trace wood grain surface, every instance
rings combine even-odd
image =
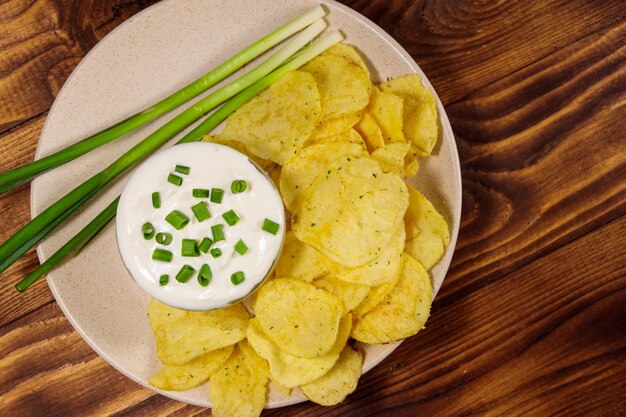
[[[626,1],[617,0],[345,0],[346,4],[382,26],[409,51],[431,80],[448,111],[460,151],[464,192],[461,230],[452,266],[435,304],[427,328],[407,341],[381,364],[361,378],[357,391],[339,406],[325,408],[309,403],[263,412],[267,416],[626,416]],[[39,262],[32,251],[0,277],[0,416],[210,416],[210,410],[185,405],[156,394],[129,380],[96,355],[70,326],[43,282],[19,297],[12,286]],[[74,67],[99,40],[126,19],[156,1],[106,0],[3,0],[0,9],[0,172],[32,161],[41,129],[54,98]],[[0,195],[0,242],[29,220],[29,186]]]

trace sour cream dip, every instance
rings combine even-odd
[[[280,253],[285,231],[285,213],[280,196],[269,176],[245,155],[227,146],[204,142],[177,145],[157,153],[141,164],[125,186],[118,205],[116,221],[117,242],[123,262],[138,286],[152,297],[171,306],[188,310],[207,310],[224,307],[250,295],[272,271]]]

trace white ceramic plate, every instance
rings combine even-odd
[[[47,118],[36,153],[37,159],[59,150],[144,108],[195,79],[253,41],[320,2],[312,0],[165,0],[132,17],[99,42],[74,71],[61,90]],[[92,348],[114,367],[133,380],[149,388],[147,381],[159,368],[153,337],[146,318],[148,297],[138,289],[124,267],[115,244],[114,226],[110,225],[84,251],[48,275],[48,283],[59,305],[71,323]],[[433,156],[420,161],[419,177],[411,179],[446,217],[451,227],[451,243],[442,261],[431,271],[435,292],[440,288],[451,259],[458,232],[461,204],[460,170],[455,142],[445,111],[439,102],[441,138]],[[375,81],[415,72],[431,87],[422,71],[398,43],[372,22],[350,9],[332,1],[322,1],[328,11],[329,30],[342,29],[348,43],[355,45],[366,57]],[[118,156],[163,123],[162,119],[34,180],[32,188],[31,213],[35,216],[82,181],[105,167]],[[120,193],[127,176],[117,181],[38,247],[39,260],[44,261]],[[186,392],[160,392],[169,397],[198,406],[210,406],[205,385]],[[397,348],[396,344],[367,347],[364,371],[369,370]],[[272,389],[267,407],[279,407],[306,400],[297,389],[290,398]]]

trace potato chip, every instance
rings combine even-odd
[[[363,354],[358,350],[348,345],[343,350],[337,362],[330,371],[320,378],[310,383],[300,386],[302,391],[308,399],[318,404],[325,406],[329,406],[337,404],[341,402],[350,394],[355,391],[357,384],[362,372],[363,358]]]
[[[409,186],[409,205],[405,217],[405,224],[407,232],[407,239],[405,251],[422,263],[427,270],[436,264],[443,255],[450,239],[448,224],[441,214],[436,210],[432,204],[423,194]]]
[[[315,129],[310,136],[309,140],[315,142],[328,137],[343,134],[357,124],[361,118],[362,112],[352,113],[329,119],[319,124]]]
[[[371,154],[371,158],[379,162],[384,172],[392,173],[404,177],[405,171],[405,159],[410,149],[410,144],[406,142],[395,142],[387,144],[383,147],[379,148]]]
[[[340,56],[347,59],[352,62],[356,64],[364,70],[369,80],[370,74],[369,70],[362,57],[357,50],[353,46],[343,43],[338,43],[325,51],[322,55],[331,55]]]
[[[208,142],[224,145],[232,148],[247,156],[265,171],[268,171],[274,164],[273,162],[265,159],[260,158],[252,153],[246,146],[244,143],[232,140],[229,140],[220,135],[205,135],[202,139],[203,141]]]
[[[348,282],[370,286],[377,286],[387,282],[393,281],[397,276],[401,262],[401,255],[405,246],[405,233],[404,222],[400,221],[396,226],[389,241],[383,248],[379,256],[366,264],[356,268],[347,268],[337,264],[331,271],[340,279]]]
[[[247,324],[250,316],[244,306],[240,303],[225,308],[208,311],[185,311],[165,305],[153,299],[150,303],[148,311],[150,323],[156,340],[157,355],[164,364],[176,366],[182,365],[199,356],[220,348],[236,343],[245,337]]]
[[[361,67],[347,59],[340,56],[324,55],[315,58],[300,69],[309,73],[314,77],[319,90],[322,113],[320,123],[349,114],[358,113],[368,105],[371,85],[368,75]]]
[[[405,142],[403,130],[403,98],[390,92],[381,92],[378,88],[374,87],[372,91],[371,99],[368,105],[366,112],[372,115],[375,120],[380,127],[384,142],[387,144],[398,141]]]
[[[292,160],[283,166],[281,174],[279,186],[281,195],[287,209],[294,212],[302,198],[304,192],[313,182],[318,175],[327,171],[329,164],[336,159],[343,156],[366,156],[365,151],[358,145],[350,143],[340,142],[335,143],[319,144],[308,146],[298,152],[297,157]]]
[[[159,389],[166,390],[181,391],[191,389],[207,381],[211,375],[221,367],[231,355],[234,345],[231,345],[226,347],[214,350],[206,354],[197,357],[182,365],[176,366],[171,366],[167,365],[162,368],[149,380],[149,384]]]
[[[273,161],[282,165],[295,155],[309,137],[318,123],[321,112],[320,99],[315,80],[310,74],[300,71],[293,71],[286,74],[260,94],[246,103],[228,117],[224,131],[220,135],[223,140],[229,140],[243,143],[253,154],[261,158]]]
[[[268,385],[269,379],[256,369],[243,353],[240,348],[236,347],[227,362],[210,378],[209,395],[212,402],[212,408],[211,413],[213,417],[259,417],[267,401]]]
[[[355,320],[360,318],[381,302],[392,290],[395,286],[400,277],[399,270],[395,278],[391,281],[371,288],[370,290],[364,299],[357,307],[352,310],[352,315]]]
[[[363,138],[370,153],[374,152],[377,149],[385,145],[380,127],[373,116],[369,113],[365,112],[358,123],[355,125],[355,129]]]
[[[366,285],[352,283],[350,282],[344,281],[332,275],[329,275],[324,277],[316,279],[313,283],[316,287],[324,289],[334,295],[343,302],[344,310],[344,314],[347,314],[361,303],[367,295],[370,290],[370,287]]]
[[[337,337],[339,322],[343,313],[343,305],[337,297],[304,281],[291,278],[276,278],[263,285],[258,292],[254,305],[256,318],[265,334],[282,349],[295,356],[306,358],[313,358],[327,353],[333,346]]]
[[[328,273],[330,269],[330,263],[326,257],[310,246],[298,240],[292,232],[288,232],[285,236],[282,251],[275,269],[276,276],[281,277],[285,277],[298,278],[309,282]]]
[[[366,145],[363,139],[359,133],[355,129],[351,128],[337,135],[330,136],[318,139],[311,143],[312,144],[342,143],[351,143],[359,145],[364,150],[366,150]]]
[[[349,267],[356,267],[366,264],[379,256],[383,248],[388,243],[397,224],[403,217],[408,205],[408,193],[406,185],[402,179],[395,175],[383,173],[378,163],[370,159],[349,157],[342,157],[331,164],[326,173],[319,176],[305,192],[303,200],[294,213],[292,221],[292,229],[298,239],[314,247],[338,264]]]
[[[272,379],[285,387],[292,388],[309,383],[321,377],[331,369],[339,358],[340,354],[348,339],[352,325],[352,316],[348,314],[342,318],[334,345],[326,354],[313,358],[302,358],[292,355],[281,349],[264,333],[256,317],[250,321],[247,337],[250,344],[260,356],[268,361]]]
[[[384,92],[389,92],[395,94],[403,99],[404,104],[403,109],[404,131],[406,138],[416,145],[420,152],[421,156],[426,156],[430,155],[437,141],[438,135],[438,119],[437,106],[435,98],[431,91],[425,86],[417,74],[410,74],[405,76],[399,77],[382,84],[378,87]]]
[[[420,263],[408,254],[403,254],[402,269],[398,283],[385,299],[358,320],[352,330],[352,338],[362,342],[372,344],[393,342],[413,335],[422,329],[429,315],[432,298],[432,291],[430,279],[428,273]]]
[[[285,395],[290,396],[292,389],[284,387],[279,383],[272,379],[269,369],[269,365],[267,361],[258,354],[250,344],[246,338],[238,343],[239,347],[248,360],[252,363],[253,367],[264,375],[274,383]]]

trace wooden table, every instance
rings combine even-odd
[[[626,3],[622,0],[347,0],[347,4],[382,26],[411,53],[434,85],[448,111],[455,132],[462,162],[464,191],[462,227],[452,267],[434,306],[428,328],[409,340],[360,381],[358,390],[339,406],[325,408],[309,403],[263,413],[267,416],[418,416],[501,415],[626,416]],[[0,416],[185,416],[210,415],[210,411],[169,400],[130,381],[94,353],[70,326],[43,283],[19,297],[12,286],[39,262],[32,251],[0,278]],[[107,33],[130,16],[155,2],[147,0],[2,0],[0,10],[0,172],[31,161],[46,116],[58,90],[82,57]],[[0,242],[29,220],[29,186],[0,195]]]

